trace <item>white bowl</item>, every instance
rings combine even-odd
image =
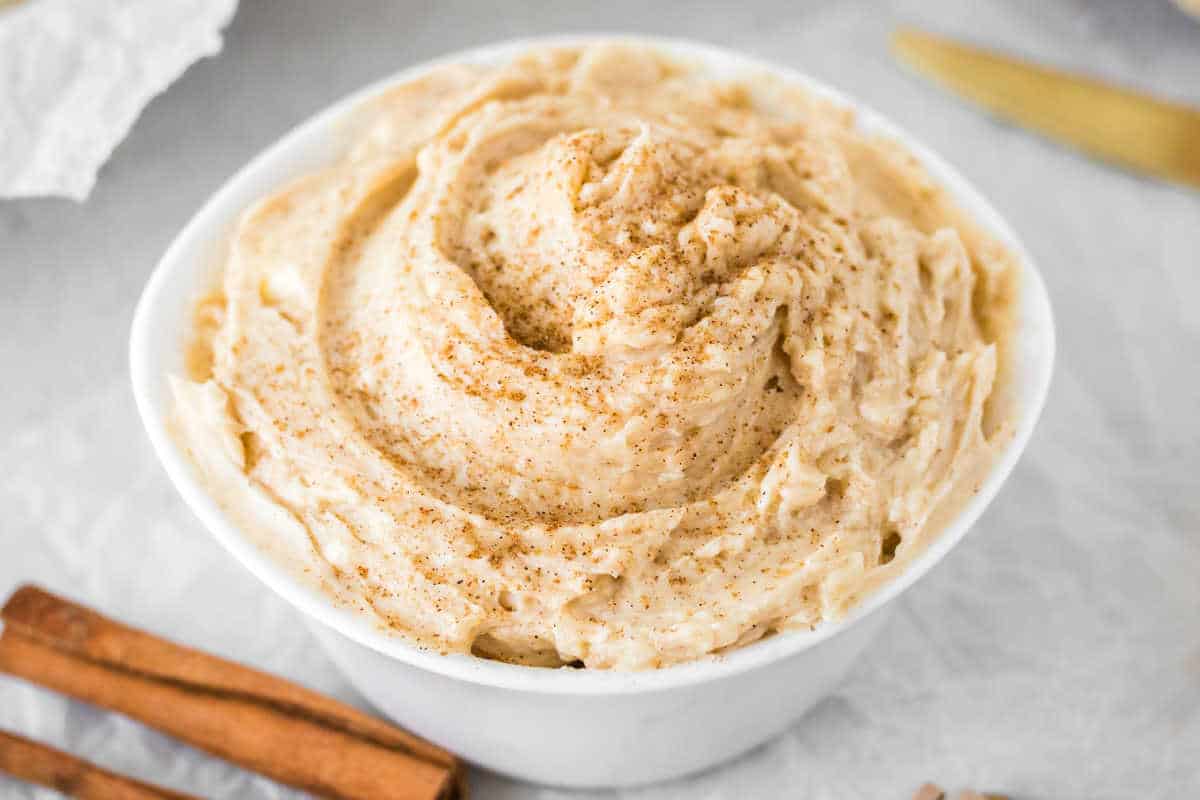
[[[269,587],[307,614],[319,641],[350,680],[370,701],[399,723],[489,769],[537,782],[574,787],[625,786],[665,779],[708,767],[753,747],[785,728],[835,686],[870,640],[884,627],[889,604],[957,544],[995,495],[1027,443],[1046,398],[1052,367],[1055,337],[1046,287],[1023,247],[997,212],[949,165],[874,112],[804,75],[713,47],[683,41],[626,37],[699,62],[717,78],[767,70],[857,110],[860,127],[903,142],[975,219],[1016,253],[1022,273],[1013,376],[1017,418],[1015,433],[980,490],[900,577],[870,596],[843,619],[811,631],[780,634],[717,658],[651,671],[633,673],[520,667],[463,655],[443,656],[416,648],[308,588],[244,537],[205,491],[186,456],[167,433],[166,421],[171,405],[166,376],[184,373],[183,349],[191,304],[220,268],[227,239],[240,212],[293,177],[333,162],[346,145],[339,122],[367,98],[445,62],[500,63],[528,47],[596,41],[595,37],[516,41],[458,54],[403,71],[346,98],[296,128],[237,173],[196,214],[170,246],[147,284],[134,317],[131,339],[131,375],[138,408],[156,452],[181,495],[220,543]]]

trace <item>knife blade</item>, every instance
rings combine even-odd
[[[913,29],[901,28],[892,35],[893,52],[905,63],[953,91],[1000,116],[1105,161],[1163,178],[1200,187],[1200,110],[1123,89],[1098,80],[1032,64]]]

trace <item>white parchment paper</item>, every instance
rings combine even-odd
[[[897,24],[915,24],[1200,105],[1200,25],[1165,1],[1099,0],[765,0],[760,3],[622,0],[574,4],[512,0],[503,7],[451,0],[431,4],[388,0],[251,0],[241,4],[220,57],[199,63],[146,112],[87,206],[51,201],[0,201],[0,597],[30,579],[166,636],[274,671],[351,702],[363,703],[320,652],[299,615],[235,563],[187,511],[155,461],[136,417],[126,375],[128,327],[138,291],[171,238],[226,177],[296,123],[353,89],[425,58],[515,35],[616,28],[705,39],[804,69],[877,107],[957,165],[1005,214],[1042,268],[1054,304],[1059,336],[1057,370],[1045,413],[1026,455],[995,502],[960,547],[900,599],[891,623],[841,687],[781,737],[727,766],[681,781],[624,792],[566,793],[475,771],[471,781],[478,800],[743,800],[907,800],[922,781],[1001,792],[1017,800],[1193,800],[1200,793],[1200,192],[1129,176],[991,119],[899,68],[887,53],[887,35]],[[0,676],[0,727],[45,741],[125,773],[208,797],[255,800],[298,796],[122,719]],[[0,778],[0,798],[48,800],[55,795]]]
[[[221,48],[220,31],[232,16],[237,0],[23,0],[0,9],[0,197],[59,195],[82,201],[89,195],[100,167],[125,136],[145,105],[199,58],[216,54]]]

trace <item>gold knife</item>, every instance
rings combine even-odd
[[[1004,117],[1104,160],[1141,172],[1200,187],[1200,110],[1154,98],[1088,78],[1026,63],[912,29],[900,29],[892,35],[893,50],[903,61],[961,95]]]

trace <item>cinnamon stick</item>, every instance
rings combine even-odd
[[[460,763],[448,752],[351,707],[278,678],[133,629],[34,586],[21,587],[0,612],[6,626],[0,640],[0,670],[93,704],[118,711],[204,750],[289,785],[338,800],[393,798],[397,800],[444,800],[465,796],[465,777]]]
[[[54,789],[78,800],[198,800],[198,798],[117,775],[67,753],[15,735],[0,731],[0,770],[22,780]]]

